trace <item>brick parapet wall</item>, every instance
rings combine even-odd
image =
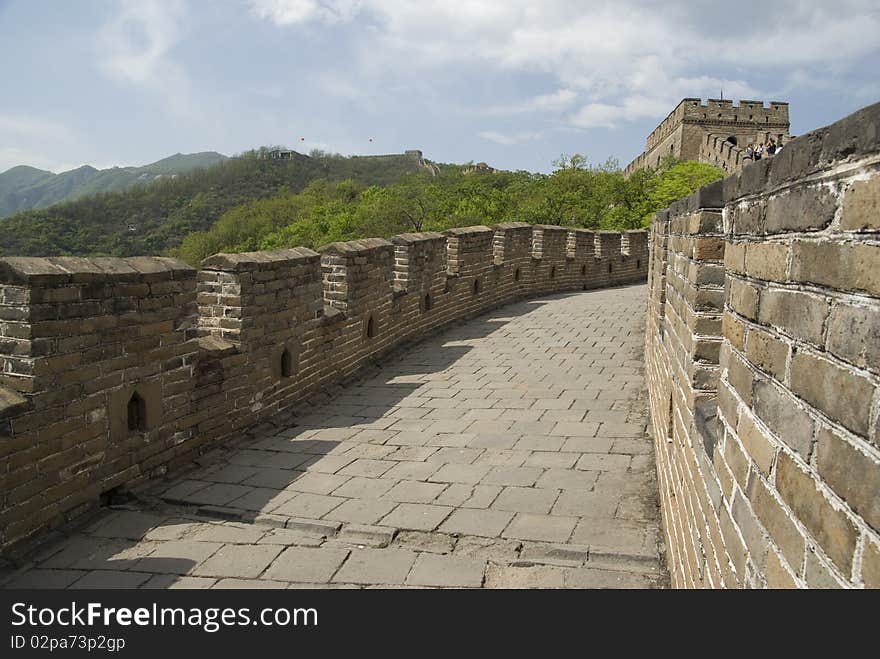
[[[741,173],[705,188],[658,215],[650,229],[649,299],[646,335],[647,375],[670,572],[675,587],[880,587],[880,269],[880,104],[789,143],[777,157],[746,166]]]
[[[645,231],[616,234],[507,222],[493,227],[477,227],[332,244],[316,252],[304,248],[210,256],[197,271],[176,260],[160,258],[0,258],[0,544],[5,552],[95,507],[103,494],[136,485],[188,461],[209,448],[301,403],[309,396],[341,383],[390,351],[453,322],[531,295],[643,281],[649,264]]]

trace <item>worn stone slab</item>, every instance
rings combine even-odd
[[[392,512],[380,521],[383,526],[395,527],[404,530],[410,530],[431,531],[438,527],[453,510],[451,507],[426,504],[406,503],[400,503]]]
[[[417,556],[414,552],[401,549],[385,548],[387,549],[355,549],[334,577],[333,581],[343,583],[386,585],[394,585],[403,584]]]
[[[263,575],[263,578],[278,581],[312,583],[326,583],[330,580],[348,556],[350,551],[340,548],[324,548],[288,547],[274,559]]]
[[[452,556],[423,553],[418,556],[406,581],[408,585],[439,587],[466,588],[477,588],[482,585],[487,561],[457,556]]]
[[[233,545],[227,544],[222,547],[213,555],[193,571],[194,576],[223,577],[229,577],[250,579],[258,577],[269,565],[281,551],[280,547],[272,545]]]
[[[518,513],[503,533],[503,537],[525,540],[536,540],[548,542],[567,542],[579,520],[575,517],[571,517],[525,513]]]

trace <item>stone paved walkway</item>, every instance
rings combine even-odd
[[[108,512],[81,530],[42,551],[29,568],[10,575],[5,587],[233,588],[238,587],[657,587],[667,584],[659,558],[659,516],[652,446],[647,434],[642,358],[644,286],[551,296],[510,305],[424,341],[325,404],[258,436],[216,451],[185,477],[150,485],[134,505]]]

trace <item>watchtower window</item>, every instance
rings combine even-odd
[[[292,376],[293,371],[292,358],[289,349],[285,348],[282,353],[280,359],[280,363],[281,367],[280,370],[282,378],[288,378]]]
[[[608,272],[611,273],[613,269],[613,267],[612,263],[609,263],[608,266]]]
[[[554,279],[556,275],[556,267],[554,266],[552,266],[550,271],[549,276],[550,279]]]
[[[432,305],[432,299],[430,293],[425,293],[423,300],[423,311],[426,312],[430,310]]]
[[[726,141],[736,146],[738,143],[736,136],[729,136]]]
[[[641,268],[641,263],[640,259],[637,259],[637,270],[640,270]]]
[[[371,315],[367,322],[366,330],[366,334],[367,338],[374,338],[376,335],[376,324],[373,316]]]
[[[521,274],[520,269],[521,268],[516,268],[515,272],[514,273],[514,278],[516,282],[520,281]]]
[[[586,276],[587,274],[587,267],[586,265],[582,265],[581,268],[581,276]]]
[[[477,279],[474,279],[473,286],[473,294],[475,295],[479,294],[480,290],[480,281],[477,277]]]
[[[136,392],[134,392],[127,403],[127,427],[130,432],[146,431],[146,405],[144,399]]]

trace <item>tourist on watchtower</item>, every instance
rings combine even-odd
[[[748,159],[754,159],[755,151],[753,144],[749,143],[746,148],[745,151],[745,158]]]
[[[762,159],[763,151],[764,153],[764,148],[763,144],[758,144],[754,152],[754,160],[757,161]]]
[[[774,156],[777,150],[777,147],[775,139],[771,139],[767,146],[767,152],[769,156]]]

